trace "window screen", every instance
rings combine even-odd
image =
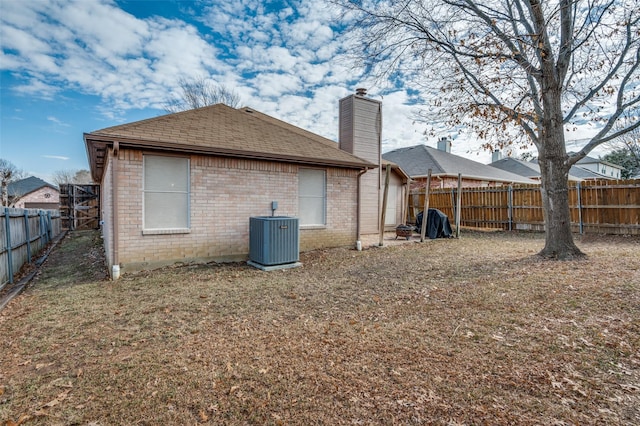
[[[299,217],[300,225],[325,225],[326,219],[326,176],[324,170],[308,169],[299,169]]]
[[[143,191],[144,203],[144,229],[189,229],[189,160],[185,158],[144,155],[144,187]]]

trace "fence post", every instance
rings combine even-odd
[[[581,186],[580,182],[577,182],[577,198],[579,222],[579,232],[582,236],[583,232],[583,223],[582,216],[581,195]]]
[[[408,220],[410,192],[411,182],[411,178],[408,178],[405,190],[404,209],[405,210],[401,213],[403,214],[402,225],[406,225]]]
[[[428,169],[427,181],[425,188],[425,199],[423,209],[423,213],[421,226],[420,233],[421,237],[420,242],[424,242],[425,238],[427,225],[429,205],[430,190],[432,169]]]
[[[30,233],[29,218],[29,214],[27,209],[25,209],[24,212],[24,218],[25,234],[27,249],[27,262],[31,264],[31,242]]]
[[[9,208],[7,207],[4,208],[5,215],[6,241],[7,255],[9,283],[13,285],[13,268],[12,249],[11,234],[10,217]]]
[[[51,211],[49,210],[46,212],[47,216],[47,229],[48,233],[47,238],[47,242],[50,242],[53,238],[53,229],[52,224]]]
[[[453,186],[451,189],[451,206],[453,214],[454,222],[455,223],[456,208],[455,195],[455,189]]]
[[[513,186],[509,184],[508,191],[508,225],[509,231],[512,231],[513,217]]]
[[[460,238],[461,215],[461,204],[462,184],[462,180],[461,173],[458,173],[458,186],[457,191],[458,191],[456,199],[456,214],[455,218],[456,222],[456,238]]]
[[[384,236],[386,217],[386,212],[388,200],[389,185],[391,168],[389,164],[386,168],[385,180],[385,184],[383,192],[383,197],[382,208],[380,218],[379,246],[382,247],[384,244]]]
[[[43,217],[42,213],[44,213],[40,210],[38,210],[39,229],[38,234],[39,240],[41,240],[45,238],[45,233],[44,235],[45,230]]]

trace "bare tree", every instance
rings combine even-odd
[[[90,172],[87,170],[83,169],[81,170],[59,170],[54,172],[52,176],[54,183],[59,186],[66,184],[89,184],[93,183]]]
[[[92,184],[94,183],[93,179],[89,170],[85,169],[82,169],[75,172],[73,183],[80,184]]]
[[[22,177],[23,172],[14,165],[11,161],[4,159],[0,158],[0,184],[1,190],[2,206],[9,206],[8,187],[9,183]]]
[[[234,108],[240,107],[240,97],[236,92],[221,85],[213,83],[212,81],[204,77],[199,77],[191,80],[181,78],[178,82],[180,89],[180,96],[169,100],[164,107],[167,112],[171,113],[198,108],[218,103],[222,103]]]
[[[450,127],[471,129],[489,147],[532,143],[537,148],[541,174],[541,190],[545,215],[545,246],[540,254],[548,258],[567,259],[583,255],[572,240],[568,200],[568,174],[570,167],[597,146],[612,140],[640,126],[639,114],[640,94],[640,10],[634,0],[405,0],[392,2],[349,0],[332,0],[346,9],[352,45],[359,61],[373,76],[396,83],[399,78],[410,82],[432,96],[429,103],[421,110],[423,118],[440,117]],[[564,135],[586,121],[593,123],[599,130],[578,153],[567,154]],[[636,119],[624,127],[613,127],[625,112]]]
[[[58,170],[54,172],[53,171],[52,178],[54,183],[59,186],[62,185],[70,183],[73,181],[73,177],[76,171],[72,170]]]

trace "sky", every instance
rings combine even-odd
[[[459,139],[445,128],[439,136],[427,138],[423,133],[428,124],[413,122],[412,113],[417,107],[408,92],[411,83],[394,84],[392,89],[378,88],[371,79],[347,60],[338,22],[339,13],[323,0],[189,0],[0,0],[0,158],[7,159],[27,174],[51,181],[55,171],[89,169],[82,133],[165,114],[164,104],[179,93],[179,80],[206,77],[240,94],[241,104],[336,141],[338,132],[338,100],[354,92],[357,87],[367,87],[369,96],[383,102],[383,151],[424,143],[435,147],[440,136],[454,137],[452,152],[483,163],[491,162],[491,153],[482,150],[478,141]]]

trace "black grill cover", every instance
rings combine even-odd
[[[452,237],[452,229],[448,217],[438,209],[430,209],[428,211],[426,234],[430,239],[441,238],[448,238]],[[416,222],[417,232],[421,233],[421,229],[423,217],[423,212],[421,212],[417,215]]]

